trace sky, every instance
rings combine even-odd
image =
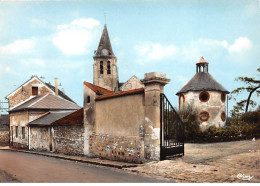
[[[140,79],[144,79],[144,74],[150,72],[163,72],[171,81],[166,85],[164,90],[166,95],[174,106],[178,107],[178,98],[175,94],[196,74],[196,63],[202,55],[209,63],[209,73],[230,92],[236,88],[245,84],[235,81],[235,77],[244,76],[259,78],[256,68],[260,68],[260,5],[259,0],[138,0],[77,0],[57,1],[43,0],[26,1],[2,0],[0,4],[0,101],[4,101],[6,96],[34,75],[38,76],[44,81],[54,83],[55,76],[61,84],[60,88],[79,105],[83,106],[83,81],[93,82],[93,58],[94,52],[97,48],[104,25],[106,23],[114,53],[117,57],[119,76],[119,81],[124,82],[134,75]],[[229,100],[228,111],[235,105],[235,100]],[[247,97],[247,92],[236,97],[238,101]],[[260,98],[253,94],[253,100],[260,104]]]

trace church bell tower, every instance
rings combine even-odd
[[[113,52],[108,33],[106,25],[104,25],[104,27],[100,40],[98,47],[93,57],[94,61],[93,72],[93,84],[104,88],[113,91],[117,91],[118,87],[118,76],[117,63],[117,59]]]

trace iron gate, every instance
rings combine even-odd
[[[160,95],[160,149],[160,158],[161,160],[166,159],[173,156],[183,156],[184,154],[184,125],[182,120],[169,101],[166,96],[162,93]]]

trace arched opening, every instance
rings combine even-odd
[[[103,74],[103,61],[100,61],[100,74]]]
[[[107,74],[111,74],[111,68],[110,61],[107,61]]]

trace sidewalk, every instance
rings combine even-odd
[[[121,162],[106,160],[102,160],[98,158],[89,158],[85,156],[76,156],[60,154],[48,152],[41,152],[25,150],[15,149],[9,148],[9,146],[3,146],[5,147],[0,146],[0,150],[5,150],[19,152],[34,154],[39,155],[56,158],[68,160],[75,161],[79,162],[92,164],[102,166],[111,167],[120,169],[124,168],[137,167],[138,165],[139,164]]]

